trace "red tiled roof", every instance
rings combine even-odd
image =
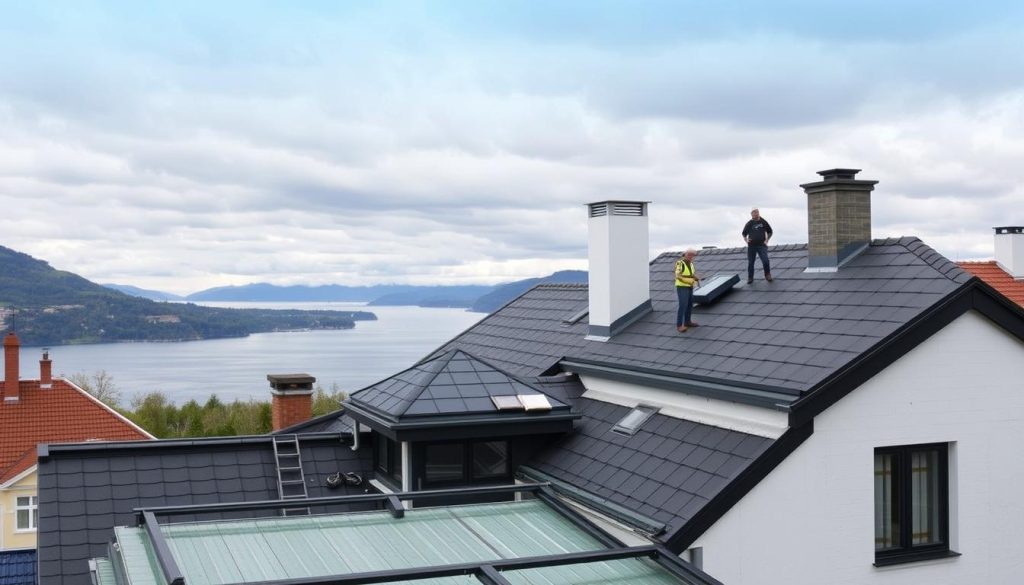
[[[15,402],[0,401],[0,485],[36,465],[37,444],[79,442],[90,440],[145,440],[153,437],[89,395],[63,380],[55,379],[51,389],[41,389],[38,380],[31,381],[21,380],[19,386],[19,400]],[[10,395],[5,389],[4,396]]]
[[[961,268],[973,274],[1014,302],[1024,307],[1024,280],[1015,280],[994,261],[985,261],[983,262],[958,262]]]

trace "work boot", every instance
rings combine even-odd
[[[747,284],[752,284],[754,280],[753,277],[748,277],[747,282]]]
[[[770,273],[766,273],[765,276],[765,280],[768,282],[772,282],[773,280],[773,279]]]

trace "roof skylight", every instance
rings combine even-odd
[[[520,394],[518,397],[526,411],[549,411],[553,408],[546,395],[541,394]]]
[[[635,434],[646,421],[659,410],[655,407],[644,405],[638,405],[619,421],[611,430],[616,433],[627,436],[631,436]]]
[[[714,303],[723,295],[733,288],[739,281],[739,276],[736,274],[717,274],[702,282],[698,288],[693,291],[693,301],[699,304],[709,305]]]
[[[490,396],[496,408],[500,411],[512,411],[523,410],[524,406],[520,401],[518,396],[514,395],[504,395],[500,396]]]

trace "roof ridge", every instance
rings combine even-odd
[[[915,236],[907,236],[899,239],[896,245],[902,246],[949,280],[959,284],[965,283],[975,276],[964,270],[956,263],[946,257]]]
[[[736,247],[727,247],[723,248],[715,247],[702,248],[697,250],[699,256],[709,256],[727,254],[733,254],[745,252],[746,246],[738,246]],[[769,251],[796,250],[806,249],[809,245],[805,243],[788,243],[784,244],[779,244],[768,246]],[[667,257],[677,257],[683,255],[683,251],[668,250],[657,255],[655,260]]]

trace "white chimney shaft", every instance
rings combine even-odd
[[[605,201],[589,204],[589,321],[588,340],[606,341],[620,330],[651,310],[649,274],[648,202],[626,201]]]
[[[998,265],[1015,279],[1024,279],[1024,227],[1017,226],[1013,227],[995,227],[995,259]]]

